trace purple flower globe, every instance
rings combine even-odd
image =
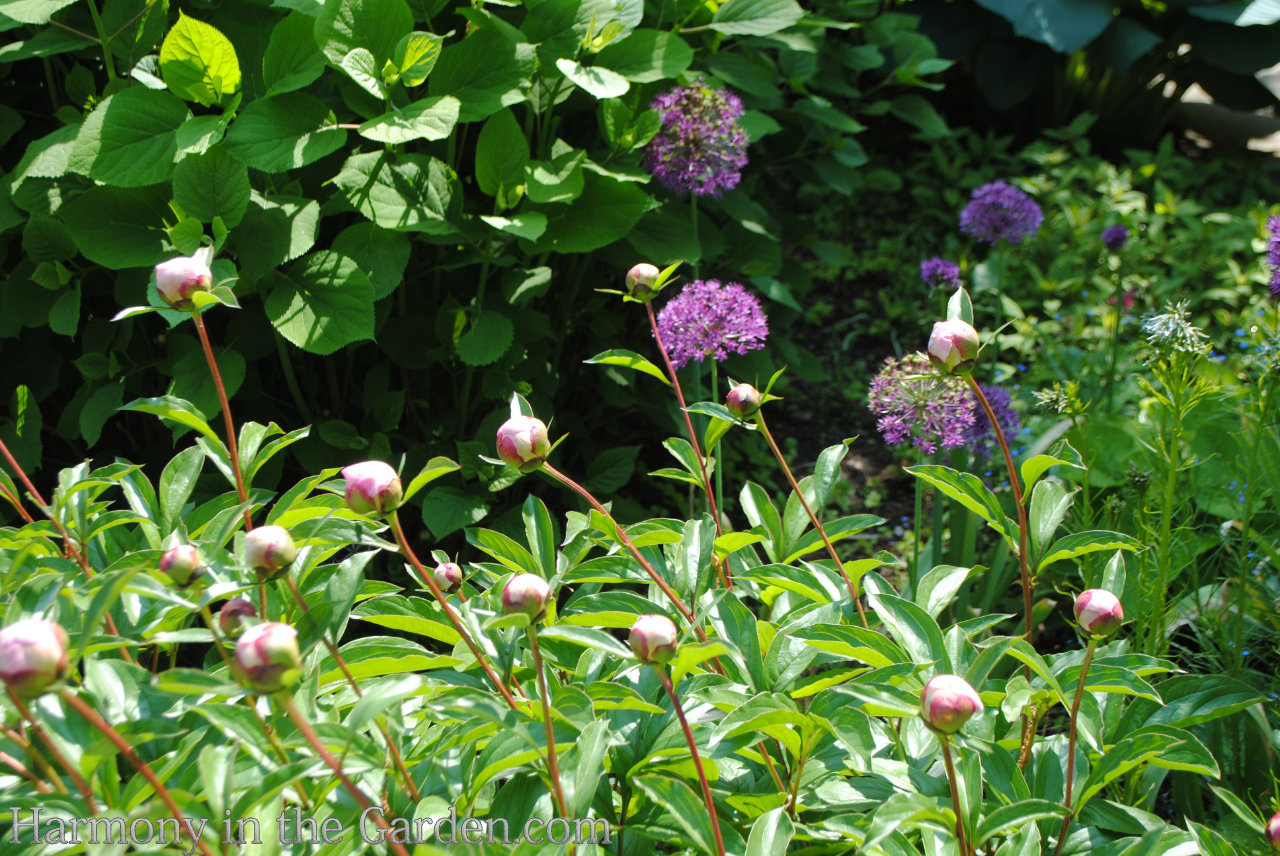
[[[1112,253],[1118,253],[1126,246],[1129,239],[1129,230],[1123,225],[1116,224],[1105,228],[1102,233],[1101,239],[1108,251]]]
[[[878,418],[877,426],[887,444],[896,446],[910,443],[928,455],[940,448],[955,448],[964,446],[975,420],[975,400],[961,377],[939,374],[923,353],[913,353],[900,358],[889,358],[870,385],[868,405]]]
[[[940,257],[934,257],[921,262],[921,276],[924,282],[931,288],[958,288],[961,284],[959,265]]]
[[[710,357],[723,362],[731,353],[742,354],[762,348],[768,333],[767,321],[758,299],[737,282],[723,285],[717,280],[696,280],[687,284],[676,297],[669,301],[657,315],[658,332],[675,367],[679,368],[691,361],[698,362]]]
[[[1109,636],[1120,628],[1124,620],[1124,614],[1119,599],[1112,593],[1103,589],[1090,589],[1081,593],[1076,599],[1074,605],[1074,612],[1078,625],[1088,634],[1101,637]]]
[[[924,721],[933,730],[950,735],[960,730],[974,714],[979,714],[985,709],[980,698],[972,686],[962,678],[955,675],[944,674],[935,676],[926,684],[921,700],[921,710]]]
[[[747,161],[748,136],[739,121],[745,112],[741,100],[729,90],[697,84],[677,87],[656,97],[650,106],[660,114],[661,128],[648,147],[645,158],[645,168],[664,186],[675,193],[717,197],[738,184]]]
[[[33,698],[46,692],[51,686],[65,677],[69,667],[68,636],[60,625],[44,619],[22,619],[0,630],[0,678],[9,689],[20,697]]]
[[[1272,271],[1268,286],[1271,297],[1280,300],[1280,216],[1272,215],[1268,220],[1266,226],[1269,235],[1267,249],[1267,262]]]
[[[1002,180],[986,184],[974,190],[970,201],[962,211],[960,222],[961,231],[989,244],[993,245],[1002,240],[1015,244],[1036,232],[1043,220],[1043,213],[1035,201],[1024,192]]]
[[[629,644],[636,657],[646,664],[665,664],[673,658],[677,651],[678,630],[673,622],[665,616],[656,614],[641,615],[634,623],[629,633]]]
[[[344,498],[349,508],[359,514],[382,516],[389,514],[399,507],[403,494],[401,482],[395,470],[386,463],[379,461],[367,461],[345,467],[342,471],[345,482]]]

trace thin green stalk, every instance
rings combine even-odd
[[[714,465],[715,483],[714,496],[711,500],[714,509],[723,508],[723,477],[724,463],[723,456],[717,452],[714,456]],[[712,386],[711,401],[720,402],[718,379],[718,362],[713,358],[711,364],[711,380]],[[712,456],[712,451],[709,447],[707,455]],[[717,522],[717,533],[720,534],[719,524]]]
[[[697,745],[670,677],[663,666],[655,665],[654,668],[665,691],[672,702],[674,710],[683,730],[700,783],[705,804],[709,813],[718,856],[725,856],[725,848],[718,820],[716,808],[700,758]]]
[[[47,760],[41,755],[30,741],[22,734],[6,726],[0,726],[0,732],[26,751],[33,762],[42,772],[58,793],[69,794],[68,790],[58,774]]]
[[[1239,564],[1238,581],[1236,588],[1236,612],[1234,624],[1233,674],[1238,676],[1243,670],[1243,658],[1244,618],[1247,604],[1250,573],[1248,553],[1251,539],[1254,504],[1258,488],[1258,472],[1260,452],[1266,433],[1263,421],[1269,414],[1269,401],[1272,384],[1269,376],[1263,375],[1259,380],[1261,393],[1256,422],[1253,427],[1250,449],[1249,463],[1245,471],[1248,481],[1243,488],[1244,499],[1241,514],[1241,536],[1238,551]]]
[[[943,546],[944,518],[948,503],[946,499],[939,491],[934,490],[931,511],[931,557],[930,568],[938,566],[942,563]],[[941,453],[935,453],[935,462],[941,464],[942,460]],[[955,538],[954,530],[951,537]]]
[[[911,593],[917,592],[921,576],[920,567],[921,542],[923,531],[922,527],[923,511],[923,479],[914,479],[915,497],[913,523],[913,553],[912,562],[908,572],[908,580]]]
[[[702,252],[699,237],[698,194],[691,192],[690,197],[691,225],[691,232],[694,246],[697,248],[697,254],[692,262],[694,279],[699,279],[701,256]]]
[[[1113,413],[1113,394],[1116,376],[1115,371],[1118,360],[1123,299],[1117,299],[1114,316],[1114,321],[1108,359],[1107,372],[1105,380],[1105,409],[1108,414]]]
[[[958,781],[954,766],[950,745],[950,735],[941,733],[937,735],[942,749],[946,771],[948,779],[953,807],[956,818],[956,834],[961,856],[972,856],[972,851],[968,846],[959,794]]]
[[[92,0],[88,3],[88,9],[97,34],[97,41],[101,46],[105,68],[109,82],[114,82],[117,78],[110,47],[111,37],[106,31],[97,8],[97,3]]]
[[[1059,856],[1073,817],[1072,804],[1079,709],[1085,689],[1087,673],[1097,647],[1098,637],[1091,636],[1087,646],[1070,715],[1069,735],[1064,803],[1068,813],[1063,819],[1053,856]]]
[[[557,756],[556,744],[547,684],[544,673],[544,666],[538,642],[536,627],[531,624],[526,629],[533,657],[537,684],[541,701],[547,746],[547,764],[552,793],[561,817],[568,819],[570,817],[563,790]],[[568,848],[571,855],[576,851],[571,841]]]
[[[311,424],[313,420],[310,409],[300,388],[282,336],[277,333],[273,335],[286,384],[294,404],[298,409],[303,418],[304,423]]]

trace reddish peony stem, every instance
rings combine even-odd
[[[219,399],[222,411],[227,441],[238,497],[241,504],[248,504],[248,494],[241,470],[236,433],[228,399],[223,382],[202,317],[198,309],[192,309],[192,316]],[[247,531],[253,529],[251,510],[246,505],[243,514]]]
[[[705,803],[710,816],[718,856],[725,856],[725,849],[714,801],[704,772],[695,740],[671,679],[662,666],[654,666],[655,670],[666,693],[670,699],[685,736],[699,779]]]

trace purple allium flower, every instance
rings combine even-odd
[[[877,426],[885,441],[891,445],[900,445],[910,442],[928,455],[940,448],[955,448],[965,444],[968,432],[974,423],[974,401],[962,377],[940,375],[923,353],[913,353],[899,359],[889,358],[870,386],[869,407],[879,418]]]
[[[1268,285],[1271,296],[1276,299],[1280,300],[1280,216],[1272,215],[1266,224],[1269,234],[1267,253],[1267,262],[1273,271]]]
[[[1004,181],[1000,180],[979,187],[973,191],[971,200],[961,213],[960,231],[993,245],[1001,240],[1016,243],[1035,233],[1043,220],[1043,214],[1038,204],[1027,194]]]
[[[1103,230],[1101,238],[1108,251],[1112,253],[1117,253],[1124,249],[1127,244],[1129,237],[1129,231],[1125,226],[1116,224],[1108,227]]]
[[[966,436],[966,443],[972,451],[989,459],[994,458],[998,447],[994,432],[984,410],[974,397],[973,402],[974,422]],[[980,385],[1006,438],[1016,435],[1019,431],[1021,426],[1018,414],[1013,410],[1009,393],[1003,388],[996,386]]]
[[[686,285],[679,294],[664,306],[657,318],[658,331],[675,367],[680,368],[691,360],[699,362],[709,356],[718,361],[725,360],[730,352],[740,354],[762,348],[768,333],[767,321],[758,299],[737,282],[723,285],[717,280],[694,280]]]
[[[951,288],[958,288],[961,284],[958,265],[940,257],[934,257],[921,262],[921,276],[924,282],[932,288],[944,287]]]
[[[650,106],[658,112],[662,122],[661,129],[648,148],[645,163],[647,169],[666,187],[676,193],[690,192],[697,196],[719,196],[739,183],[742,168],[747,164],[747,135],[739,122],[744,110],[741,100],[729,90],[695,84],[688,86],[679,86],[656,97]]]

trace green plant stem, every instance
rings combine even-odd
[[[940,565],[942,561],[944,523],[944,515],[947,503],[944,497],[935,489],[931,511],[931,521],[930,568]],[[942,458],[940,453],[935,456],[935,462],[941,464]],[[957,538],[954,529],[951,533],[952,539]]]
[[[0,492],[15,508],[26,523],[33,524],[35,521],[33,517],[25,508],[18,497],[8,490],[9,489],[0,483]]]
[[[821,522],[807,501],[781,451],[769,430],[762,410],[755,415],[757,426],[767,442],[791,486],[819,535],[835,565],[845,582],[864,629],[870,628],[858,594],[857,589],[845,570],[841,561]]]
[[[692,263],[694,279],[698,279],[700,274],[701,250],[699,235],[699,217],[697,200],[699,196],[691,191],[690,196],[691,226],[691,233],[695,247],[697,248],[697,254]]]
[[[797,819],[798,790],[806,759],[802,754],[797,759],[796,764],[790,775],[791,780],[790,793],[790,798],[788,806],[788,812],[793,821]]]
[[[41,741],[58,764],[68,773],[85,802],[91,815],[97,815],[97,808],[91,790],[84,779],[40,725],[22,699],[6,686],[8,697],[21,716],[27,721],[33,734]]]
[[[514,712],[519,709],[514,698],[485,658],[480,648],[463,626],[457,615],[449,605],[443,593],[435,582],[432,574],[427,571],[409,545],[397,516],[394,511],[389,518],[393,532],[403,553],[417,573],[421,581],[427,585],[456,631],[467,646],[491,682]]]
[[[1025,638],[1028,643],[1033,643],[1033,583],[1029,569],[1029,548],[1028,541],[1029,527],[1020,480],[1012,458],[1004,432],[993,411],[985,394],[971,373],[965,375],[967,383],[982,407],[1000,447],[1005,461],[1018,515],[1019,533],[1019,549],[1017,553],[1020,568],[1025,618]],[[1028,666],[1028,679],[1030,674]]]
[[[714,470],[715,480],[715,486],[713,504],[713,508],[723,508],[723,475],[724,461],[722,455],[717,452],[714,456],[715,460]],[[718,362],[712,358],[711,365],[711,372],[712,386],[711,401],[720,402],[718,379]],[[712,455],[712,449],[708,447],[708,456]],[[717,521],[717,535],[721,531]]]
[[[344,772],[340,763],[324,745],[298,709],[291,698],[285,698],[284,703],[286,713],[313,749],[337,777],[352,797],[365,811],[369,811],[374,821],[384,832],[386,842],[398,856],[409,856],[408,850],[391,838],[392,827],[386,821],[380,808],[376,809]]]
[[[1088,670],[1095,653],[1099,638],[1091,635],[1086,650],[1070,714],[1070,718],[1064,804],[1068,813],[1063,819],[1053,856],[1059,856],[1073,817],[1072,805],[1078,725],[1078,713],[1085,689]]]
[[[58,532],[63,542],[64,550],[79,566],[88,579],[96,576],[85,555],[78,547],[54,512],[53,507],[46,502],[4,442],[0,439],[0,452],[8,462],[32,499],[45,514]],[[109,612],[104,615],[104,623],[109,633],[113,636],[119,638],[120,634],[112,617]],[[119,650],[124,660],[132,665],[136,662],[122,643]]]
[[[220,402],[233,474],[240,503],[245,506],[243,513],[247,532],[253,528],[251,513],[248,503],[248,491],[242,475],[238,451],[238,446],[234,423],[224,385],[201,314],[194,308],[191,313]]]
[[[942,749],[953,807],[956,817],[956,833],[961,856],[971,856],[972,852],[969,848],[966,837],[957,779],[950,746],[950,735],[939,733],[937,736]]]
[[[43,758],[29,740],[22,734],[6,726],[1,730],[3,734],[25,750],[35,765],[41,770],[57,792],[63,794],[69,794],[68,790],[58,774],[47,760]]]
[[[1248,556],[1254,510],[1254,502],[1257,492],[1259,459],[1262,443],[1266,433],[1263,422],[1270,414],[1270,393],[1273,387],[1270,375],[1263,375],[1259,380],[1261,391],[1258,413],[1258,423],[1254,424],[1250,447],[1249,463],[1246,470],[1248,481],[1243,489],[1244,499],[1241,515],[1241,542],[1238,550],[1239,564],[1239,580],[1236,587],[1236,612],[1234,625],[1233,674],[1239,676],[1243,669],[1243,651],[1244,623],[1250,576]]]
[[[703,482],[703,486],[710,504],[714,524],[718,535],[722,534],[719,506],[709,478],[700,444],[693,426],[678,376],[661,336],[651,301],[644,301],[645,306],[655,341],[678,401],[688,437],[698,463]]]
[[[1110,345],[1107,369],[1105,395],[1105,409],[1108,414],[1113,413],[1113,394],[1115,382],[1115,371],[1118,358],[1123,299],[1117,298],[1114,323]]]
[[[111,37],[106,32],[95,2],[91,1],[87,4],[98,38],[92,39],[101,45],[104,64],[109,82],[114,82],[117,77],[114,67],[114,61],[111,55],[110,45]]]
[[[283,337],[276,333],[273,334],[284,378],[294,404],[307,424],[311,424],[313,420],[312,414],[299,385]]]
[[[544,673],[543,662],[538,642],[536,627],[531,624],[526,629],[533,657],[537,684],[541,702],[547,745],[547,764],[552,793],[561,817],[568,819],[570,817],[567,804],[564,796],[557,756],[555,737],[548,688]],[[576,851],[571,841],[567,850],[571,855]]]
[[[175,820],[181,822],[182,814],[170,792],[156,776],[149,766],[136,752],[126,739],[121,735],[92,708],[69,690],[63,689],[58,694],[65,704],[76,710],[86,721],[104,735],[149,783]],[[196,839],[194,843],[204,856],[213,856],[212,852],[202,839]]]
[[[908,580],[912,594],[918,590],[921,575],[920,570],[920,558],[921,550],[923,507],[923,479],[915,479],[913,528],[914,532],[912,562],[908,575]]]
[[[725,856],[725,848],[721,833],[714,801],[704,772],[695,740],[671,679],[662,666],[654,666],[663,688],[670,699],[685,736],[699,779],[705,803],[710,816],[718,856]]]
[[[53,788],[19,761],[6,753],[0,751],[0,762],[12,770],[21,777],[31,783],[38,793],[44,794],[53,793]]]

